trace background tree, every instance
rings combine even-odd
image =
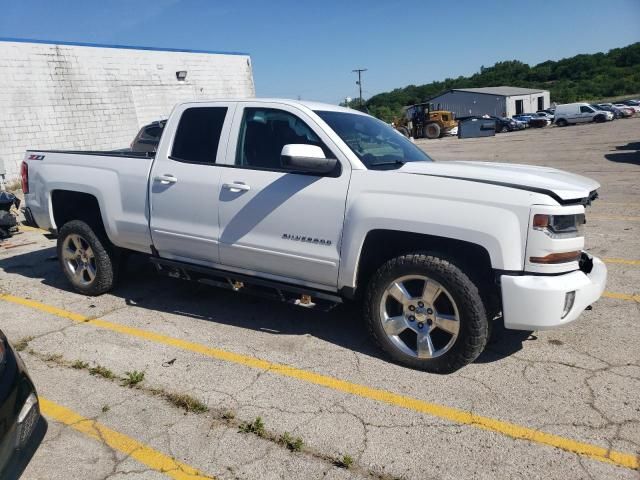
[[[423,102],[445,91],[455,88],[472,88],[505,85],[550,90],[552,102],[566,103],[584,100],[589,101],[610,97],[636,94],[640,93],[640,42],[621,48],[612,49],[606,53],[582,54],[556,61],[548,60],[532,67],[518,60],[499,61],[491,67],[481,66],[479,72],[467,77],[448,78],[422,85],[411,85],[375,95],[366,101],[367,111],[388,123],[401,115],[405,106]]]

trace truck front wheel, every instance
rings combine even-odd
[[[87,295],[96,296],[108,292],[115,284],[117,264],[115,256],[115,249],[106,238],[99,237],[87,223],[78,220],[74,220],[67,223],[60,229],[57,242],[57,253],[60,264],[67,278],[77,292]]]
[[[488,336],[488,320],[484,305],[477,287],[462,270],[446,259],[436,255],[415,253],[394,258],[385,263],[375,274],[368,285],[364,308],[366,322],[375,341],[394,361],[406,366],[436,373],[450,373],[474,361],[484,349]]]

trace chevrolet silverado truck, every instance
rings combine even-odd
[[[502,318],[507,329],[536,330],[560,327],[576,319],[604,290],[607,272],[602,261],[584,252],[585,209],[597,196],[597,181],[551,168],[468,161],[437,162],[383,122],[357,111],[325,104],[273,99],[181,103],[175,107],[165,126],[156,153],[28,150],[21,169],[28,219],[57,235],[57,251],[61,268],[75,290],[86,295],[101,295],[114,287],[127,252],[144,252],[161,273],[220,287],[266,295],[307,307],[352,300],[361,301],[367,327],[377,344],[397,363],[432,372],[451,372],[475,360],[486,346],[492,320]]]

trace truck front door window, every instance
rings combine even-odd
[[[235,165],[259,169],[265,169],[279,171],[287,171],[282,166],[280,156],[283,147],[288,144],[306,144],[318,146],[322,148],[327,158],[335,157],[307,124],[293,114],[281,110],[266,108],[245,108],[240,131]]]

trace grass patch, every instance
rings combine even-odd
[[[282,444],[291,451],[301,451],[304,443],[301,437],[294,437],[289,434],[289,432],[286,432],[279,437],[278,442]]]
[[[88,363],[80,360],[75,360],[71,365],[72,368],[77,370],[88,369],[89,365]]]
[[[100,365],[95,366],[97,367],[93,367],[89,369],[89,373],[92,375],[96,376],[100,376],[107,379],[111,379],[115,378],[115,376],[113,372],[107,368]]]
[[[22,338],[15,343],[13,345],[14,349],[19,352],[24,351],[27,347],[30,341],[31,341],[35,338],[32,336],[28,336]]]
[[[227,420],[231,420],[235,418],[235,413],[231,411],[227,410],[228,411],[223,412],[221,416],[222,419]]]
[[[50,354],[44,357],[44,359],[45,361],[50,362],[59,362],[62,360],[63,356],[62,354]]]
[[[335,463],[337,467],[348,469],[353,465],[353,458],[349,455],[344,454],[340,459],[338,459]]]
[[[165,398],[177,407],[186,410],[187,412],[200,413],[208,412],[209,408],[199,400],[187,394],[171,393],[164,393]]]
[[[240,424],[239,428],[239,432],[246,433],[251,433],[263,438],[266,434],[264,423],[261,417],[257,417],[253,422],[244,422]]]
[[[123,385],[126,386],[132,387],[143,381],[146,373],[135,370],[131,372],[125,372],[126,377],[123,380]]]
[[[107,405],[104,405],[101,410],[102,410],[103,413],[105,413],[109,411],[110,409],[111,408]]]

